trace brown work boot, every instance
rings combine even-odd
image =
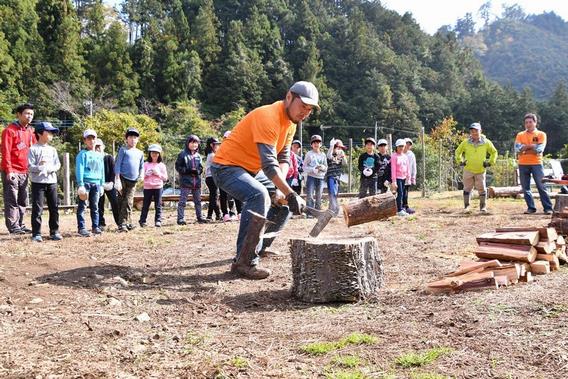
[[[245,265],[234,263],[232,263],[231,268],[231,272],[245,278],[249,279],[258,280],[267,278],[271,274],[270,270],[256,266]]]

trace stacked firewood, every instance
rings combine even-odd
[[[500,228],[493,232],[483,234],[477,237],[478,245],[473,253],[480,259],[476,261],[467,261],[462,263],[455,272],[450,273],[440,280],[426,284],[426,291],[431,294],[446,293],[453,293],[463,291],[490,288],[497,288],[521,282],[532,282],[534,279],[533,275],[547,274],[558,269],[561,263],[568,263],[568,258],[566,254],[566,243],[564,237],[558,235],[554,228],[522,227],[510,227]]]

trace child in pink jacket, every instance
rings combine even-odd
[[[407,155],[404,153],[405,143],[405,139],[398,139],[395,144],[395,153],[392,154],[391,159],[391,173],[393,186],[397,192],[397,196],[396,200],[397,204],[397,215],[402,216],[408,216],[408,213],[403,208],[403,201],[406,181],[410,180],[409,163]]]
[[[162,195],[164,182],[168,179],[166,166],[162,162],[162,147],[158,144],[151,144],[148,149],[148,158],[143,167],[144,176],[143,205],[139,222],[140,226],[143,227],[147,226],[146,221],[151,202],[154,201],[155,207],[155,227],[161,227],[162,199]]]

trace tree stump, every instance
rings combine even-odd
[[[386,193],[372,196],[356,200],[343,205],[343,213],[345,222],[348,227],[374,221],[388,218],[397,214],[396,198],[394,196],[390,191]]]
[[[556,198],[554,209],[551,222],[549,225],[550,227],[554,227],[559,235],[568,235],[568,195],[562,194],[558,194]]]
[[[292,260],[293,281],[292,292],[295,297],[304,301],[312,303],[337,302],[353,302],[373,298],[377,296],[379,288],[383,285],[384,277],[382,258],[378,250],[376,240],[371,237],[335,240],[309,239],[290,239],[290,249]]]

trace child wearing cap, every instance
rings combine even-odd
[[[405,143],[405,139],[398,139],[395,144],[395,152],[391,157],[391,174],[393,187],[397,192],[397,196],[396,200],[397,206],[398,216],[408,216],[408,214],[403,207],[403,201],[406,182],[410,179],[408,159],[407,155],[404,153]]]
[[[321,150],[322,138],[318,135],[313,135],[310,140],[312,150],[308,151],[304,159],[304,171],[307,175],[306,191],[307,199],[306,203],[308,207],[319,209],[321,209],[321,204],[323,192],[323,185],[325,176],[328,168],[326,155]]]
[[[118,204],[119,202],[119,223],[118,232],[125,232],[134,229],[131,218],[134,198],[135,187],[139,179],[143,177],[144,155],[142,151],[136,148],[140,134],[136,128],[128,128],[125,134],[125,139],[126,145],[120,148],[117,157],[115,167],[115,187],[119,193]]]
[[[378,144],[378,156],[377,183],[377,189],[379,193],[385,193],[390,190],[386,185],[392,183],[390,162],[391,158],[387,150],[388,143],[386,139],[381,139],[377,142]]]
[[[49,145],[53,138],[54,134],[60,131],[48,122],[40,122],[35,128],[36,143],[30,147],[28,154],[28,167],[31,183],[31,191],[32,213],[31,217],[32,231],[32,241],[38,242],[42,242],[41,230],[42,214],[45,199],[48,205],[49,217],[50,240],[59,240],[63,239],[59,231],[58,197],[57,192],[57,172],[61,166],[58,154],[55,148]]]
[[[84,130],[83,136],[83,140],[85,144],[85,149],[81,150],[76,158],[76,180],[78,188],[77,193],[79,198],[78,203],[77,212],[78,234],[84,237],[91,237],[91,232],[87,229],[84,215],[88,200],[91,219],[92,233],[99,234],[102,232],[99,226],[99,221],[98,202],[103,190],[102,189],[104,178],[104,166],[103,157],[95,151],[94,146],[97,135],[93,129]]]
[[[143,227],[147,226],[146,221],[151,202],[154,201],[155,207],[155,227],[161,227],[162,201],[162,195],[164,182],[168,179],[166,166],[162,162],[162,147],[158,144],[151,144],[148,148],[148,156],[147,161],[143,164],[144,176],[143,205],[139,221],[139,225]]]
[[[303,160],[301,148],[301,142],[298,140],[294,140],[291,145],[291,153],[290,158],[292,167],[293,163],[295,160],[297,169],[295,171],[291,166],[287,175],[287,181],[290,186],[297,194],[301,194],[303,177],[302,179],[303,169]]]
[[[102,196],[100,197],[98,205],[99,215],[99,227],[102,231],[106,226],[106,221],[104,216],[105,208],[105,194],[110,204],[114,220],[117,226],[119,225],[119,211],[118,200],[116,190],[114,187],[115,173],[114,169],[115,163],[114,157],[110,154],[105,153],[105,147],[104,142],[98,138],[95,141],[95,151],[103,156],[104,170],[104,179],[103,188],[104,192]]]
[[[207,221],[212,221],[213,212],[215,215],[217,221],[221,220],[221,216],[219,206],[217,201],[218,199],[218,193],[219,191],[212,177],[211,170],[211,165],[216,152],[219,148],[220,142],[216,137],[211,137],[207,139],[205,152],[206,156],[205,174],[206,178],[205,180],[209,191],[209,202],[207,216]]]
[[[176,170],[179,174],[180,190],[180,198],[177,209],[177,225],[186,225],[185,216],[185,209],[188,197],[191,192],[193,200],[195,206],[197,223],[206,223],[207,221],[203,218],[201,202],[201,175],[203,171],[202,160],[199,151],[199,147],[200,139],[195,135],[189,135],[186,141],[184,149],[179,154],[176,160],[175,166]]]
[[[377,184],[377,175],[379,167],[379,162],[380,158],[375,151],[376,142],[374,138],[369,137],[365,139],[365,151],[359,156],[358,163],[358,168],[361,172],[361,179],[359,193],[359,198],[363,198],[368,196],[372,196],[376,194]]]
[[[327,159],[328,169],[326,173],[326,180],[329,196],[329,209],[337,215],[339,211],[339,207],[337,197],[339,190],[340,178],[343,172],[343,167],[346,163],[346,159],[344,151],[346,149],[341,140],[332,138],[330,142],[330,147],[327,153]]]

